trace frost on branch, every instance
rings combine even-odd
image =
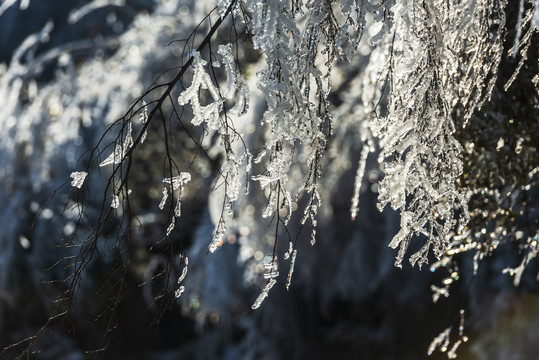
[[[181,93],[177,102],[182,106],[190,104],[193,112],[192,125],[202,126],[212,132],[216,132],[220,139],[225,159],[220,170],[220,177],[214,182],[217,184],[221,183],[225,190],[224,206],[230,210],[232,203],[239,198],[241,185],[240,170],[245,162],[245,173],[249,172],[251,159],[251,155],[245,147],[241,148],[238,144],[243,142],[241,135],[235,129],[232,119],[227,116],[225,110],[237,116],[245,114],[249,105],[249,90],[245,80],[241,74],[237,73],[231,44],[218,46],[218,53],[225,68],[227,81],[223,92],[214,83],[211,77],[206,71],[207,61],[203,60],[198,52],[193,53],[193,64],[194,72],[191,85]],[[209,246],[209,251],[214,252],[223,239],[227,229],[222,214],[214,237]],[[206,105],[201,105],[200,92],[201,88],[207,90],[211,96],[210,103]],[[234,101],[234,107],[226,109],[225,99]],[[219,62],[210,66],[220,67]],[[164,189],[164,199],[166,194]]]
[[[179,298],[185,290],[185,287],[182,285],[180,285],[182,283],[186,276],[188,271],[188,266],[189,260],[187,256],[182,256],[179,258],[184,260],[184,266],[180,275],[177,281],[177,284],[181,286],[179,286],[175,292],[175,298]]]
[[[122,145],[118,144],[115,145],[114,152],[109,155],[106,159],[99,164],[100,167],[106,166],[112,164],[119,164],[123,161],[129,150],[133,145],[132,130],[132,126],[131,121],[128,121],[127,132],[126,136]]]
[[[226,231],[225,223],[223,219],[220,219],[214,235],[208,247],[209,252],[212,253],[216,251],[218,247],[219,247],[223,244]]]
[[[463,121],[465,125],[473,112],[489,97],[495,82],[497,67],[501,57],[502,30],[505,23],[504,1],[493,5],[487,1],[467,2],[456,4],[440,1],[418,3],[402,0],[392,10],[395,14],[395,27],[392,41],[387,45],[389,57],[385,66],[390,68],[391,90],[388,96],[387,114],[370,123],[372,132],[379,135],[381,148],[380,161],[389,160],[382,165],[385,175],[379,187],[379,207],[383,208],[387,204],[401,212],[401,229],[389,245],[394,248],[400,247],[395,265],[400,267],[413,235],[423,235],[427,241],[421,249],[410,257],[411,265],[428,263],[429,249],[433,249],[435,255],[440,258],[449,245],[451,232],[455,227],[465,225],[468,221],[467,199],[455,182],[462,172],[462,164],[459,158],[462,148],[454,136],[456,128],[452,115],[455,109],[464,108]],[[480,19],[489,19],[491,25],[486,24]],[[492,60],[486,61],[488,56],[493,56]]]
[[[292,253],[292,255],[290,265],[289,272],[287,276],[286,287],[287,290],[289,290],[290,284],[291,286],[292,276],[295,268],[295,264],[297,253],[297,249],[294,249]]]
[[[194,57],[193,65],[194,67],[194,73],[192,83],[179,97],[178,100],[179,105],[191,104],[193,111],[193,118],[191,121],[193,125],[199,125],[205,122],[210,130],[220,130],[223,125],[220,119],[220,111],[222,110],[223,102],[217,89],[205,69],[207,62],[203,60],[198,52],[194,52],[192,56]],[[201,105],[199,95],[200,89],[207,89],[214,101],[205,106]]]
[[[232,53],[232,47],[230,43],[226,45],[219,45],[218,54],[222,56],[222,62],[225,68],[227,78],[223,96],[226,99],[232,99],[236,96],[237,97],[235,106],[229,111],[233,114],[239,116],[243,115],[247,112],[249,105],[249,89],[242,74],[238,73],[236,69],[235,59]]]
[[[178,97],[181,113],[192,111],[191,123],[197,126],[220,146],[215,188],[224,187],[221,218],[215,220],[216,230],[208,251],[213,252],[221,245],[232,222],[222,214],[229,213],[250,180],[257,181],[267,198],[261,217],[286,226],[299,205],[300,225],[310,225],[311,245],[316,242],[317,224],[324,194],[322,187],[324,157],[334,133],[343,134],[343,116],[336,117],[329,99],[333,84],[346,82],[334,67],[339,60],[352,60],[362,74],[355,78],[348,97],[359,103],[353,110],[356,124],[350,126],[358,136],[354,150],[360,152],[351,209],[352,218],[357,217],[362,182],[369,154],[379,145],[381,150],[380,159],[385,176],[379,186],[380,209],[388,204],[401,213],[401,228],[390,244],[394,248],[399,248],[396,265],[400,267],[413,237],[418,236],[425,241],[424,246],[410,257],[410,263],[426,264],[431,249],[438,258],[448,249],[451,235],[468,221],[467,198],[456,182],[463,171],[460,157],[463,148],[455,138],[456,131],[466,124],[472,114],[489,98],[496,80],[501,54],[506,1],[494,2],[484,0],[460,2],[444,1],[417,2],[409,0],[374,1],[361,2],[349,0],[337,1],[314,0],[303,2],[246,0],[242,1],[219,1],[221,20],[228,13],[243,21],[255,49],[264,55],[255,76],[266,107],[255,128],[265,130],[265,138],[259,143],[245,142],[233,122],[248,109],[249,89],[239,69],[238,44],[234,42],[192,52],[185,70],[193,73],[191,84],[179,83],[183,90]],[[121,163],[132,147],[131,122],[124,122],[125,139],[101,165]],[[536,2],[526,1],[534,6],[521,9],[521,25],[536,29]],[[255,145],[259,154],[255,173],[251,174],[251,155],[246,147]],[[139,99],[140,123],[147,124],[149,115],[146,104]],[[171,209],[175,214],[167,230],[171,232],[182,209],[179,200]],[[159,206],[162,210],[174,190],[165,185]],[[517,35],[517,47],[525,46],[529,38],[524,33]],[[358,48],[363,58],[359,61],[351,57]],[[284,233],[276,231],[275,242]],[[291,181],[293,171],[298,168],[297,176]]]
[[[254,310],[260,307],[263,302],[267,297],[270,290],[276,283],[276,278],[279,276],[277,258],[275,257],[264,265],[265,271],[264,278],[268,280],[267,284],[265,286],[260,293],[251,307]]]
[[[519,286],[522,278],[523,273],[530,261],[538,257],[539,253],[539,243],[538,245],[539,236],[535,235],[532,239],[532,237],[528,238],[525,246],[527,253],[522,259],[521,263],[517,267],[513,268],[505,268],[501,273],[508,274],[514,278],[513,280],[514,286]],[[537,275],[538,282],[539,280],[539,272]]]
[[[169,188],[165,185],[162,190],[163,196],[159,206],[162,211],[167,201],[169,194],[169,192],[172,193],[177,190],[179,191],[176,204],[174,208],[174,215],[171,220],[171,222],[167,228],[166,233],[167,237],[171,233],[174,228],[175,224],[175,218],[179,218],[181,215],[181,201],[185,184],[191,180],[191,175],[187,172],[181,172],[180,174],[171,178],[167,178],[163,179],[163,183],[168,184]]]
[[[244,43],[257,45],[261,62],[242,64],[252,85],[258,79],[265,100],[256,104],[265,115],[237,121],[236,115],[246,112],[249,90],[235,65],[255,58],[249,46],[242,48],[242,39],[229,40],[231,32],[229,18],[189,64],[184,67],[186,74],[162,105],[157,98],[167,82],[159,84],[156,93],[144,93],[148,106],[140,99],[131,102],[152,79],[138,79],[133,74],[157,74],[162,71],[145,65],[147,61],[177,65],[178,46],[161,47],[171,39],[146,39],[149,32],[167,33],[155,25],[162,23],[183,35],[182,22],[156,21],[155,16],[163,16],[163,7],[146,17],[146,27],[122,40],[92,67],[82,67],[79,87],[59,82],[65,90],[60,94],[58,84],[48,97],[42,90],[42,84],[30,85],[28,91],[33,110],[22,114],[12,111],[17,123],[36,122],[50,106],[50,114],[61,114],[61,126],[83,122],[111,122],[119,117],[102,113],[111,108],[131,109],[121,123],[122,131],[103,159],[112,153],[104,163],[118,165],[133,160],[135,183],[142,167],[148,191],[153,209],[143,209],[142,223],[150,222],[162,191],[161,209],[167,208],[167,235],[173,231],[184,206],[173,178],[161,185],[162,177],[173,177],[187,168],[188,148],[200,150],[192,168],[194,184],[204,183],[194,174],[207,149],[213,171],[205,170],[204,178],[216,176],[214,188],[225,195],[219,206],[225,216],[217,220],[214,240],[210,238],[215,224],[208,224],[201,233],[203,253],[217,250],[224,240],[235,241],[234,222],[227,217],[235,201],[241,202],[244,186],[253,179],[259,183],[254,189],[267,197],[255,203],[256,193],[244,198],[254,210],[245,227],[260,226],[266,237],[250,227],[254,252],[242,252],[241,257],[259,259],[264,251],[279,241],[276,252],[284,250],[282,242],[286,235],[281,224],[294,231],[303,224],[311,228],[311,243],[326,230],[317,228],[331,210],[331,195],[342,189],[328,190],[328,178],[339,179],[332,184],[352,183],[354,162],[357,168],[351,211],[354,218],[359,212],[359,197],[374,171],[370,156],[378,145],[375,135],[381,139],[388,180],[381,187],[382,200],[398,208],[402,215],[402,229],[393,245],[407,247],[411,233],[427,240],[431,250],[448,235],[446,229],[464,210],[455,180],[461,170],[457,158],[462,152],[453,139],[456,131],[490,94],[500,56],[503,17],[497,14],[505,3],[492,1],[321,1],[219,1],[222,19],[232,4],[237,4],[234,23],[241,32],[244,19],[249,30]],[[112,179],[113,209],[121,206],[124,212],[106,210],[120,221],[117,240],[122,240],[120,233],[133,234],[126,223],[140,214],[135,201],[131,213],[122,183],[127,166],[113,166],[116,176]],[[524,6],[516,56],[530,43],[527,31],[538,15],[527,16],[531,1],[520,1]],[[3,82],[1,98],[24,98],[26,79],[23,85],[17,81]],[[289,239],[287,289],[290,285],[298,250],[307,244]],[[143,142],[147,127],[152,144],[135,153],[127,133],[131,124],[143,132],[132,137],[137,145]],[[245,139],[246,146],[262,156],[251,174],[250,156],[239,139],[247,125],[254,130]],[[224,271],[211,270],[206,281],[218,283],[221,290],[228,286]],[[189,303],[194,289],[183,282],[168,288],[180,296],[185,286],[189,294],[180,299]],[[201,25],[186,44],[186,48],[195,48],[207,28]],[[516,284],[528,261],[509,263]],[[336,260],[349,282],[356,281],[349,273],[344,251]],[[277,278],[268,278],[262,286],[258,305],[268,294]],[[143,60],[130,73],[122,71],[140,50]],[[433,287],[433,299],[440,301],[449,293],[447,287]],[[95,140],[75,128],[68,132],[88,144]],[[177,143],[166,156],[155,156],[155,147],[163,155],[166,140]],[[125,52],[124,48],[134,50],[131,56],[107,60],[108,54]],[[194,144],[186,148],[180,139],[192,130]],[[461,245],[454,236],[450,247],[445,246],[445,253],[459,250]],[[340,101],[354,104],[345,121]],[[225,290],[219,297],[228,307],[231,291]],[[495,151],[515,146],[505,138]],[[152,55],[173,50],[174,55],[165,59]],[[139,161],[150,146],[153,153],[145,163]],[[211,260],[224,258],[237,248],[229,246],[222,255]],[[174,101],[186,87],[183,106]],[[143,253],[156,240],[144,238]],[[190,85],[187,78],[198,70],[200,76]],[[197,259],[193,257],[190,274],[197,274]],[[99,81],[112,90],[98,94]],[[340,153],[331,148],[340,142],[347,151]],[[325,298],[331,299],[331,286],[323,288]],[[54,102],[73,109],[69,111],[57,110]],[[319,252],[343,248],[334,243]],[[36,68],[29,59],[24,62],[24,69]],[[166,15],[173,21],[180,17],[176,11]],[[530,248],[523,249],[522,256],[534,255]],[[291,214],[299,208],[293,218],[301,224],[290,224]],[[177,247],[178,238],[163,240]],[[419,265],[430,250],[419,253]],[[212,297],[215,287],[203,283]],[[198,128],[191,127],[191,109]],[[38,177],[35,165],[30,163],[34,179]],[[331,262],[326,254],[315,261]],[[210,23],[218,18],[215,12],[209,14]],[[97,68],[105,75],[94,80]],[[370,189],[376,190],[378,172]],[[349,59],[353,63],[337,63],[338,59]],[[535,144],[533,136],[521,142]],[[200,306],[208,308],[208,302],[201,298]],[[232,45],[218,45],[225,38]],[[514,196],[504,190],[501,198]],[[278,224],[275,232],[265,226]],[[331,276],[332,266],[322,268]],[[174,0],[161,2],[170,8]],[[22,132],[16,132],[16,138],[28,136]],[[303,265],[295,272],[306,273]],[[47,144],[61,144],[47,138]],[[147,171],[141,164],[153,164]],[[198,145],[200,133],[205,143]],[[186,260],[180,282],[188,266]],[[304,279],[296,278],[300,288]],[[357,48],[361,56],[352,56]],[[370,134],[366,122],[372,122]],[[525,187],[509,190],[516,193]],[[458,236],[471,236],[469,231]]]
[[[143,100],[142,102],[143,106],[142,110],[139,115],[139,122],[143,124],[145,124],[148,120],[148,107],[145,101]],[[144,130],[143,134],[142,134],[140,142],[143,143],[145,142],[147,135],[147,130]]]
[[[452,359],[457,358],[457,350],[461,344],[468,341],[468,337],[464,333],[464,329],[465,311],[461,309],[458,330],[458,338],[452,345],[451,342],[450,336],[454,327],[450,326],[448,327],[433,339],[429,345],[427,354],[430,356],[437,348],[441,353],[446,353],[448,359]]]
[[[539,32],[539,0],[520,0],[519,4],[517,24],[516,25],[516,32],[513,45],[509,51],[510,55],[516,57],[518,53],[521,58],[512,75],[503,88],[506,92],[516,79],[518,74],[527,58],[527,54],[532,43],[532,37],[534,33]],[[528,9],[525,9],[525,5],[529,5]],[[534,78],[539,79],[539,74]],[[523,35],[523,30],[526,30]]]
[[[118,208],[120,204],[120,200],[118,196],[117,195],[113,195],[111,202],[111,208],[117,209]]]

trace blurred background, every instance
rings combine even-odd
[[[433,301],[432,284],[439,286],[448,276],[447,271],[393,266],[396,253],[387,246],[399,227],[400,217],[389,209],[379,212],[376,206],[376,184],[382,175],[374,156],[368,158],[358,217],[352,222],[349,213],[355,169],[363,145],[358,136],[361,125],[341,114],[354,113],[354,93],[369,54],[368,49],[349,64],[341,64],[331,97],[339,122],[333,147],[328,151],[322,208],[319,219],[317,243],[311,247],[306,230],[299,238],[295,272],[289,291],[284,288],[288,266],[283,264],[280,278],[259,310],[250,310],[263,285],[261,266],[275,244],[273,227],[259,216],[267,199],[254,191],[234,210],[232,232],[214,255],[206,252],[214,232],[220,191],[212,191],[216,163],[221,160],[218,143],[209,135],[205,140],[207,156],[202,156],[192,138],[205,135],[197,128],[164,118],[151,124],[146,141],[134,158],[131,180],[131,214],[119,207],[116,220],[110,220],[96,244],[87,243],[102,206],[108,170],[94,165],[82,190],[70,186],[70,173],[85,169],[91,151],[104,134],[109,144],[117,134],[106,131],[156,79],[161,82],[171,79],[191,48],[209,31],[209,22],[202,22],[195,36],[187,37],[215,6],[212,2],[167,0],[4,0],[0,5],[0,335],[1,359],[14,359],[31,344],[30,358],[72,360],[99,357],[106,359],[426,359],[430,341],[451,325],[451,342],[457,341],[461,309],[465,311],[464,334],[470,339],[456,351],[461,359],[536,359],[539,352],[539,292],[536,261],[529,264],[518,287],[502,269],[519,265],[522,255],[516,243],[503,244],[473,272],[472,254],[458,259],[460,278],[452,284],[450,296]],[[537,126],[537,98],[525,93],[526,71],[537,71],[537,46],[531,52],[513,92],[495,92],[494,101],[484,106],[484,112],[510,118],[518,110],[521,129],[533,133]],[[170,151],[181,168],[189,171],[194,178],[184,190],[181,219],[170,236],[164,236],[171,214],[159,209],[166,151]],[[215,44],[230,42],[238,33],[245,49],[237,54],[250,88],[256,89],[256,71],[261,67],[260,54],[251,48],[246,34],[240,30],[235,34],[221,30],[214,39]],[[253,92],[249,113],[236,126],[246,134],[247,145],[255,147],[264,130],[258,125],[266,104]],[[176,281],[184,265],[179,254],[190,257],[183,295],[175,299]],[[510,76],[516,62],[512,58],[501,64],[501,78]],[[88,250],[88,264],[81,273],[74,273],[81,254]],[[300,218],[293,218],[287,230],[296,235]],[[532,188],[530,204],[538,205],[537,190]],[[533,210],[530,227],[537,229],[537,212]],[[433,352],[431,359],[447,358],[447,353]],[[131,230],[126,227],[126,216],[134,218]],[[287,240],[278,242],[279,249],[287,249]],[[70,307],[61,299],[74,296]],[[71,289],[75,274],[80,281]]]

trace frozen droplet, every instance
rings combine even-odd
[[[22,235],[20,235],[19,238],[19,243],[23,249],[29,249],[31,245],[30,241],[29,240],[26,236]]]
[[[72,178],[71,185],[80,189],[82,186],[88,174],[87,172],[83,171],[79,172],[72,172],[70,176],[71,180]]]
[[[183,293],[185,291],[185,287],[184,286],[180,286],[175,292],[175,298],[179,298]]]
[[[168,237],[174,228],[175,226],[175,217],[172,217],[172,218],[171,222],[167,228],[166,233],[166,234]]]
[[[498,151],[504,147],[504,139],[500,137],[497,143],[496,150]]]
[[[117,195],[113,195],[113,197],[111,203],[111,207],[117,209],[119,206],[120,201],[118,196]]]
[[[164,186],[162,190],[163,196],[161,200],[159,205],[159,209],[163,210],[164,207],[168,198],[168,189],[165,187]]]

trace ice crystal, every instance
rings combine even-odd
[[[464,335],[464,331],[465,311],[461,308],[458,330],[458,338],[449,349],[451,341],[450,337],[453,327],[451,326],[448,327],[437,336],[433,339],[428,348],[428,355],[431,356],[435,349],[439,348],[440,352],[447,353],[448,359],[453,359],[457,357],[456,351],[461,344],[468,341],[468,337]]]
[[[292,276],[294,271],[296,258],[297,254],[297,249],[294,249],[292,253],[289,272],[287,276],[286,287],[286,288],[288,291],[291,284]]]
[[[260,307],[263,302],[267,297],[270,290],[275,285],[277,281],[276,279],[279,275],[278,268],[277,258],[275,257],[268,262],[264,264],[264,270],[265,268],[264,277],[265,279],[269,280],[258,296],[255,301],[251,307],[254,310]]]
[[[187,256],[180,256],[182,257],[180,258],[184,260],[184,266],[182,269],[181,275],[179,277],[177,281],[178,285],[182,283],[186,276],[188,271],[188,265],[189,261]],[[175,298],[179,298],[183,293],[185,290],[185,286],[182,285],[181,284],[175,292]]]
[[[74,187],[81,188],[88,174],[87,172],[82,171],[80,172],[72,172],[70,176],[71,180],[72,178],[71,185]]]
[[[370,147],[368,144],[364,144],[361,152],[360,159],[358,167],[354,184],[354,194],[352,199],[351,212],[351,217],[354,221],[356,217],[359,210],[359,200],[362,181],[364,176],[367,158],[370,151]]]
[[[179,105],[191,104],[193,111],[193,119],[190,121],[195,125],[199,125],[206,121],[209,129],[216,130],[220,129],[222,125],[219,115],[223,105],[223,101],[220,97],[218,89],[215,86],[205,69],[207,62],[203,60],[198,52],[194,52],[192,56],[196,59],[193,61],[194,73],[192,83],[179,97],[178,100]],[[199,93],[200,89],[207,89],[211,96],[213,101],[203,107],[200,102]]]
[[[178,200],[175,209],[176,216],[179,217],[181,213],[180,203],[183,193],[183,188],[185,184],[191,180],[191,175],[187,172],[181,172],[180,174],[171,178],[167,178],[163,179],[163,183],[170,185],[172,189],[170,190],[175,191],[179,189]],[[160,209],[163,209],[166,202],[168,198],[169,192],[166,186],[162,189],[163,196],[159,206]]]
[[[452,329],[452,327],[448,327],[432,340],[432,341],[429,345],[428,350],[428,354],[429,356],[433,353],[436,348],[440,347],[441,351],[444,352],[446,351],[450,341],[449,338],[450,333]]]
[[[234,57],[231,52],[231,43],[226,45],[220,45],[218,48],[218,52],[222,57],[222,61],[225,67],[227,76],[227,80],[226,87],[223,94],[226,99],[231,99],[235,94],[236,89],[237,85],[237,74],[235,68]]]
[[[185,184],[191,180],[191,176],[190,173],[186,172],[182,172],[177,176],[175,176],[171,178],[167,178],[163,179],[163,183],[170,184],[172,185],[172,189],[173,191],[178,189]]]
[[[148,120],[148,109],[147,105],[145,101],[142,102],[143,106],[142,110],[139,116],[139,119],[140,123],[145,124]],[[147,130],[144,130],[143,135],[142,133],[140,142],[143,143],[144,143],[147,137]]]
[[[115,209],[117,209],[119,207],[120,201],[119,197],[117,195],[113,195],[111,203],[111,207]]]
[[[166,233],[167,237],[171,233],[175,226],[175,218],[181,216],[181,201],[183,193],[184,185],[191,180],[191,175],[187,172],[182,172],[178,175],[170,178],[163,179],[163,183],[168,184],[171,189],[169,190],[165,185],[162,190],[163,196],[159,204],[159,208],[163,210],[169,196],[169,192],[173,192],[179,190],[175,207],[174,208],[174,214],[168,227],[167,228]]]
[[[225,222],[221,219],[215,231],[215,233],[213,237],[211,242],[208,247],[209,252],[212,253],[216,251],[218,247],[220,247],[223,243],[226,230]]]
[[[170,234],[173,230],[175,226],[175,217],[174,215],[171,219],[171,221],[169,225],[166,230],[166,236],[169,236]]]
[[[189,64],[180,69],[188,75],[170,83],[170,94],[178,94],[177,105],[172,107],[181,124],[184,116],[197,128],[192,134],[204,134],[200,144],[194,135],[195,144],[216,163],[214,189],[218,189],[220,215],[211,214],[216,229],[207,250],[211,253],[221,246],[241,211],[234,211],[252,182],[258,182],[257,189],[265,194],[265,207],[255,212],[275,227],[271,242],[243,252],[240,258],[261,260],[266,248],[280,242],[293,213],[302,227],[310,228],[310,243],[317,242],[317,224],[331,185],[326,179],[339,178],[353,161],[357,167],[350,210],[352,219],[357,218],[369,155],[379,151],[381,181],[373,180],[373,192],[379,192],[379,210],[388,205],[400,213],[400,229],[388,245],[398,250],[395,265],[401,266],[414,239],[419,236],[423,246],[408,258],[411,264],[426,264],[432,251],[439,261],[430,268],[445,267],[445,259],[461,252],[475,249],[474,270],[486,253],[471,243],[455,241],[471,235],[463,228],[470,218],[467,206],[470,195],[458,182],[463,172],[462,154],[463,146],[456,138],[493,92],[502,55],[507,0],[435,1],[419,2],[410,0],[356,1],[219,0],[217,4],[223,27],[228,26],[225,17],[233,13],[235,26],[241,22],[245,25],[254,49],[262,54],[260,63],[239,66],[242,60],[250,57],[252,48],[245,51],[239,42],[219,44],[221,37],[205,38],[196,52],[193,48],[199,37],[194,35],[187,51]],[[146,129],[155,130],[155,114],[166,115],[166,107],[149,91],[136,101],[127,116],[116,123],[122,129],[110,147],[113,151],[99,166],[122,164],[146,138]],[[539,23],[539,0],[520,0],[518,9],[517,30],[509,54],[521,58],[514,74],[505,85],[508,90],[521,70]],[[188,172],[163,180],[161,211],[168,204],[170,222],[165,232],[170,235],[182,213],[181,200],[185,185],[192,178]],[[263,277],[268,281],[252,307],[259,306],[275,283],[278,273],[273,259]],[[289,289],[297,254],[296,241],[290,240],[284,259],[291,259],[286,285]],[[249,109],[249,93],[256,88],[252,98],[262,97],[259,117],[240,118]],[[443,286],[432,286],[434,302],[449,294],[449,285],[457,279],[451,275],[443,280]],[[503,271],[514,276],[517,285],[529,257],[536,253],[530,246],[521,265]],[[4,97],[16,98],[24,84],[15,80],[2,87]],[[31,53],[41,38],[34,37],[14,59],[20,65],[26,52]],[[498,152],[515,145],[496,134]],[[81,105],[81,118],[88,122],[99,117]],[[59,112],[60,101],[53,99],[46,104],[52,116]],[[472,142],[467,142],[465,149],[470,155],[479,152]],[[100,109],[114,105],[99,97]],[[90,5],[112,4],[116,1],[94,1]],[[84,13],[82,8],[70,15],[72,20]],[[117,209],[120,200],[114,195],[111,206]],[[527,140],[521,140],[514,149],[521,151]],[[116,167],[118,178],[127,167]],[[136,51],[150,51],[135,43]],[[352,61],[349,66],[336,60]],[[132,60],[136,56],[127,56],[122,61]],[[51,30],[44,29],[42,38]]]
[[[183,285],[179,287],[175,292],[175,298],[179,298],[183,293],[185,291],[185,287]]]
[[[123,161],[129,150],[133,146],[132,129],[132,125],[130,120],[127,125],[127,133],[122,145],[118,144],[115,145],[114,152],[109,155],[106,159],[99,164],[100,167],[102,167],[113,164],[119,164]]]
[[[525,246],[527,249],[527,254],[523,258],[521,262],[518,267],[512,268],[506,268],[502,270],[502,273],[507,274],[515,278],[513,280],[514,286],[519,286],[522,278],[523,273],[530,261],[538,257],[539,254],[538,235],[534,235],[536,236],[528,238],[527,242]]]
[[[267,284],[262,291],[258,296],[255,301],[251,307],[254,310],[259,308],[268,295],[269,291],[276,284],[276,280],[272,278]]]
[[[473,112],[490,96],[494,83],[498,64],[501,58],[503,29],[505,22],[504,1],[491,6],[487,1],[454,4],[441,1],[421,3],[397,1],[393,11],[395,15],[395,27],[392,41],[388,44],[390,57],[387,66],[391,68],[392,89],[389,93],[387,115],[375,119],[371,124],[371,131],[379,136],[382,150],[380,157],[385,176],[379,185],[379,203],[381,209],[387,204],[401,212],[401,228],[389,246],[399,249],[395,265],[400,267],[413,235],[425,235],[427,240],[423,247],[410,257],[410,264],[426,264],[430,248],[439,259],[448,247],[451,229],[468,222],[467,199],[463,191],[458,189],[456,180],[462,172],[462,164],[459,158],[462,148],[454,136],[456,128],[451,116],[453,107],[460,103],[465,108],[464,125]],[[493,18],[493,26],[488,26],[476,19]],[[489,42],[476,42],[476,38],[492,38]],[[494,57],[486,61],[487,53]],[[407,30],[414,27],[413,33]]]
[[[294,250],[294,246],[292,241],[289,242],[289,247],[287,252],[283,256],[285,260],[288,260],[290,256]]]
[[[512,46],[509,52],[513,57],[517,57],[519,53],[521,57],[512,75],[504,86],[506,92],[516,79],[518,74],[527,58],[527,53],[532,43],[531,39],[534,33],[539,31],[539,0],[520,0],[519,5],[518,15],[515,38]],[[525,7],[526,3],[530,6],[526,11]],[[523,36],[522,33],[525,28],[526,30]]]
[[[188,257],[186,256],[182,256],[182,258],[184,261],[184,266],[182,270],[182,272],[180,276],[177,281],[177,284],[180,284],[185,278],[187,274],[188,268],[188,262],[189,264]]]
[[[159,207],[162,211],[164,207],[168,198],[168,189],[165,187],[163,187],[162,192],[163,195],[161,200],[159,204]]]

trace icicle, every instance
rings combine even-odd
[[[201,59],[199,52],[193,52],[195,72],[193,76],[192,84],[180,94],[178,101],[179,105],[191,104],[193,111],[193,118],[191,122],[196,126],[202,124],[205,120],[211,130],[221,130],[221,127],[226,126],[218,119],[223,105],[223,100],[220,98],[218,90],[214,85],[210,76],[206,73],[205,66],[207,62]],[[199,97],[200,89],[207,89],[213,98],[213,102],[205,106],[201,106]],[[227,132],[222,129],[223,134]]]
[[[229,201],[233,202],[233,201],[237,200],[240,194],[241,182],[239,174],[239,167],[237,163],[233,160],[229,159],[222,164],[221,172],[226,180],[226,195]]]
[[[148,109],[147,104],[143,99],[142,103],[143,107],[140,114],[139,115],[139,121],[143,124],[145,124],[148,120]]]
[[[142,101],[143,107],[141,112],[139,115],[139,119],[140,123],[145,124],[148,120],[148,109],[147,104],[144,100]],[[140,142],[141,144],[144,143],[147,137],[147,130],[144,130],[143,134],[142,134]]]
[[[269,290],[275,285],[276,281],[273,277],[266,285],[255,301],[251,307],[254,310],[258,309],[261,305],[262,303],[268,295]]]
[[[164,186],[162,190],[163,196],[161,200],[159,205],[159,209],[163,210],[164,207],[168,198],[168,189],[165,187]]]
[[[214,236],[209,246],[208,247],[209,252],[213,253],[219,247],[223,244],[226,230],[225,222],[221,219],[218,225]]]
[[[268,202],[266,206],[264,212],[263,210],[262,216],[263,218],[267,218],[271,216],[274,213],[274,209],[277,197],[276,191],[272,191],[268,200]]]
[[[224,64],[227,75],[227,83],[226,87],[224,91],[224,97],[227,99],[232,99],[236,93],[237,81],[237,76],[235,67],[234,58],[231,52],[231,43],[226,45],[219,45],[218,50],[218,54],[222,55],[222,63]]]
[[[181,215],[181,195],[180,195],[177,200],[176,207],[175,205],[174,213],[176,217],[180,217]]]
[[[521,34],[522,34],[522,30],[525,25],[523,22],[524,12],[524,0],[520,0],[517,20],[515,37],[513,46],[510,51],[512,54],[513,58],[515,58],[517,54],[519,48],[517,44],[520,42]]]
[[[187,172],[181,172],[180,175],[171,178],[167,178],[163,179],[163,183],[171,185],[172,191],[179,190],[177,201],[174,209],[174,213],[175,217],[181,217],[181,201],[183,193],[183,188],[185,184],[191,180],[191,175]],[[169,189],[165,186],[162,190],[163,196],[158,207],[163,210],[169,195]]]
[[[292,255],[289,272],[287,277],[286,286],[287,291],[289,290],[289,286],[291,285],[292,276],[294,271],[296,257],[297,253],[297,249],[295,249],[292,254]]]
[[[124,153],[123,156],[124,156],[128,149],[132,147],[134,142],[133,143],[132,132],[132,123],[133,122],[129,121],[127,126],[128,126],[127,134],[123,144]]]
[[[114,152],[109,155],[106,159],[99,164],[100,167],[103,167],[107,165],[114,164],[119,164],[121,161],[123,157],[122,145],[116,145],[115,148]]]
[[[126,137],[122,145],[116,144],[115,147],[114,152],[112,153],[102,162],[98,165],[101,167],[112,164],[120,164],[133,144],[132,133],[132,128],[131,121],[129,121],[127,127],[127,132]]]
[[[177,284],[179,284],[185,279],[188,269],[188,258],[186,255],[184,258],[183,256],[184,262],[184,267],[180,276],[177,281]]]
[[[147,130],[144,130],[143,134],[142,134],[140,142],[142,143],[140,144],[144,143],[147,137]]]
[[[167,228],[166,232],[166,236],[169,236],[173,229],[174,229],[175,225],[175,217],[173,216],[171,220],[171,222]]]
[[[231,113],[236,114],[234,115],[240,116],[246,114],[249,107],[249,103],[250,99],[249,97],[250,91],[246,81],[242,75],[237,75],[237,96],[236,103],[232,109],[231,108]]]
[[[177,176],[175,176],[171,178],[167,178],[163,179],[163,183],[170,184],[172,184],[172,191],[176,190],[191,180],[191,176],[190,173],[186,172],[182,172]]]
[[[361,153],[358,167],[355,179],[354,188],[354,193],[352,201],[351,212],[351,216],[352,220],[356,220],[355,219],[359,210],[359,200],[361,187],[365,171],[367,158],[370,151],[370,144],[364,143]]]
[[[315,220],[312,224],[311,229],[311,238],[310,242],[311,246],[314,246],[316,242],[316,226],[317,224]]]
[[[181,296],[185,289],[185,287],[184,286],[180,286],[175,292],[175,297],[178,298]]]
[[[290,256],[293,250],[294,250],[293,246],[293,242],[291,241],[289,241],[289,247],[288,251],[284,254],[284,259],[287,260]]]

